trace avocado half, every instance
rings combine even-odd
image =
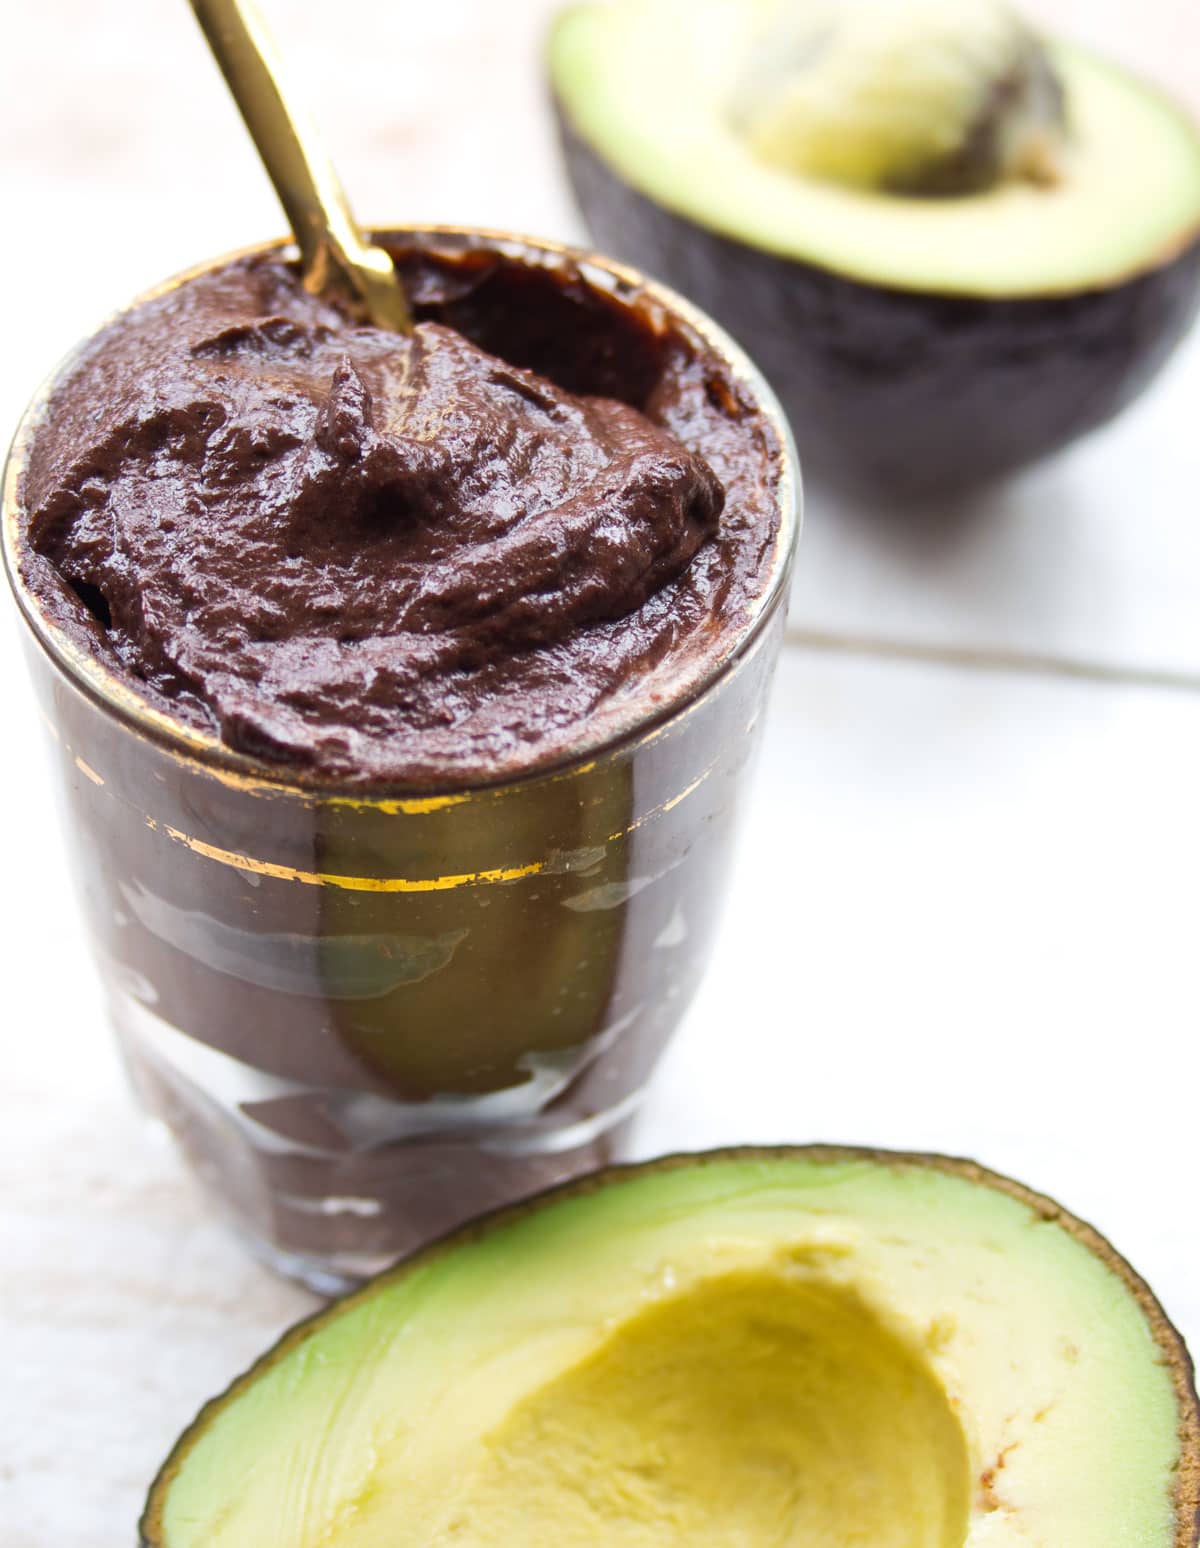
[[[765,0],[617,0],[577,5],[559,16],[549,39],[548,68],[570,180],[596,245],[664,279],[704,307],[738,337],[768,375],[791,418],[805,469],[869,490],[902,497],[970,490],[1055,451],[1113,417],[1148,385],[1186,331],[1200,300],[1200,131],[1162,95],[1116,66],[1071,47],[1047,44],[1042,56],[1061,93],[1063,152],[1052,176],[1002,181],[984,190],[923,195],[809,176],[756,154],[739,123]]]
[[[1148,1288],[1102,1237],[1048,1200],[967,1161],[820,1147],[720,1152],[607,1171],[486,1219],[415,1256],[294,1330],[197,1417],[154,1482],[141,1526],[143,1548],[515,1548],[679,1548],[712,1544],[807,1548],[1194,1548],[1200,1538],[1200,1412],[1187,1350]]]

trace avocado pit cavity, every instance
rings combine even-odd
[[[653,1305],[618,1327],[590,1357],[526,1398],[484,1442],[484,1457],[447,1528],[448,1539],[480,1548],[543,1542],[562,1548],[657,1548],[664,1543],[819,1544],[826,1548],[963,1548],[968,1529],[970,1468],[964,1432],[943,1388],[921,1351],[887,1327],[851,1287],[808,1274],[798,1275],[770,1267],[711,1278]]]
[[[928,197],[981,193],[1013,180],[1053,185],[1060,176],[1066,137],[1065,93],[1044,45],[1001,0],[784,0],[752,45],[733,99],[733,124],[760,162],[792,174],[864,190]]]

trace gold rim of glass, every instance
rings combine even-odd
[[[46,614],[20,572],[24,541],[19,489],[28,450],[54,389],[96,333],[119,317],[205,273],[243,257],[290,249],[289,238],[265,241],[203,261],[145,291],[115,311],[58,363],[35,393],[18,424],[3,473],[3,562],[24,620],[49,656],[71,681],[136,733],[149,737],[181,761],[193,763],[222,782],[242,788],[326,799],[344,798],[351,804],[423,813],[473,796],[582,773],[580,763],[654,737],[663,725],[703,697],[748,649],[780,602],[801,525],[801,491],[798,459],[789,424],[772,389],[741,347],[705,313],[670,288],[627,266],[571,245],[483,228],[448,225],[404,225],[375,228],[371,239],[489,250],[518,261],[566,260],[577,265],[587,281],[630,302],[643,295],[687,327],[732,370],[776,433],[781,449],[781,476],[777,496],[779,522],[765,584],[722,650],[702,660],[699,670],[668,681],[666,693],[650,714],[634,701],[626,714],[609,718],[601,735],[584,735],[552,763],[488,780],[362,787],[342,779],[323,779],[305,770],[283,773],[278,766],[231,749],[215,734],[178,720],[156,706]]]

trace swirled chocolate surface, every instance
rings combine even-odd
[[[227,264],[125,314],[103,331],[56,386],[32,447],[23,491],[29,548],[25,574],[47,606],[157,704],[190,723],[214,728],[232,749],[354,783],[477,782],[552,763],[635,696],[652,712],[682,671],[717,652],[761,588],[774,529],[781,448],[720,359],[671,319],[592,289],[570,262],[528,267],[490,254],[433,255],[412,251],[403,260],[420,321],[408,339],[367,326],[304,291],[283,261],[259,256]]]

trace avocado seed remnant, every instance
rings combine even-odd
[[[781,0],[753,44],[731,106],[736,127],[760,160],[790,173],[867,190],[926,197],[977,194],[1014,179],[1050,184],[1058,181],[1066,139],[1065,93],[1042,42],[1002,0]]]

